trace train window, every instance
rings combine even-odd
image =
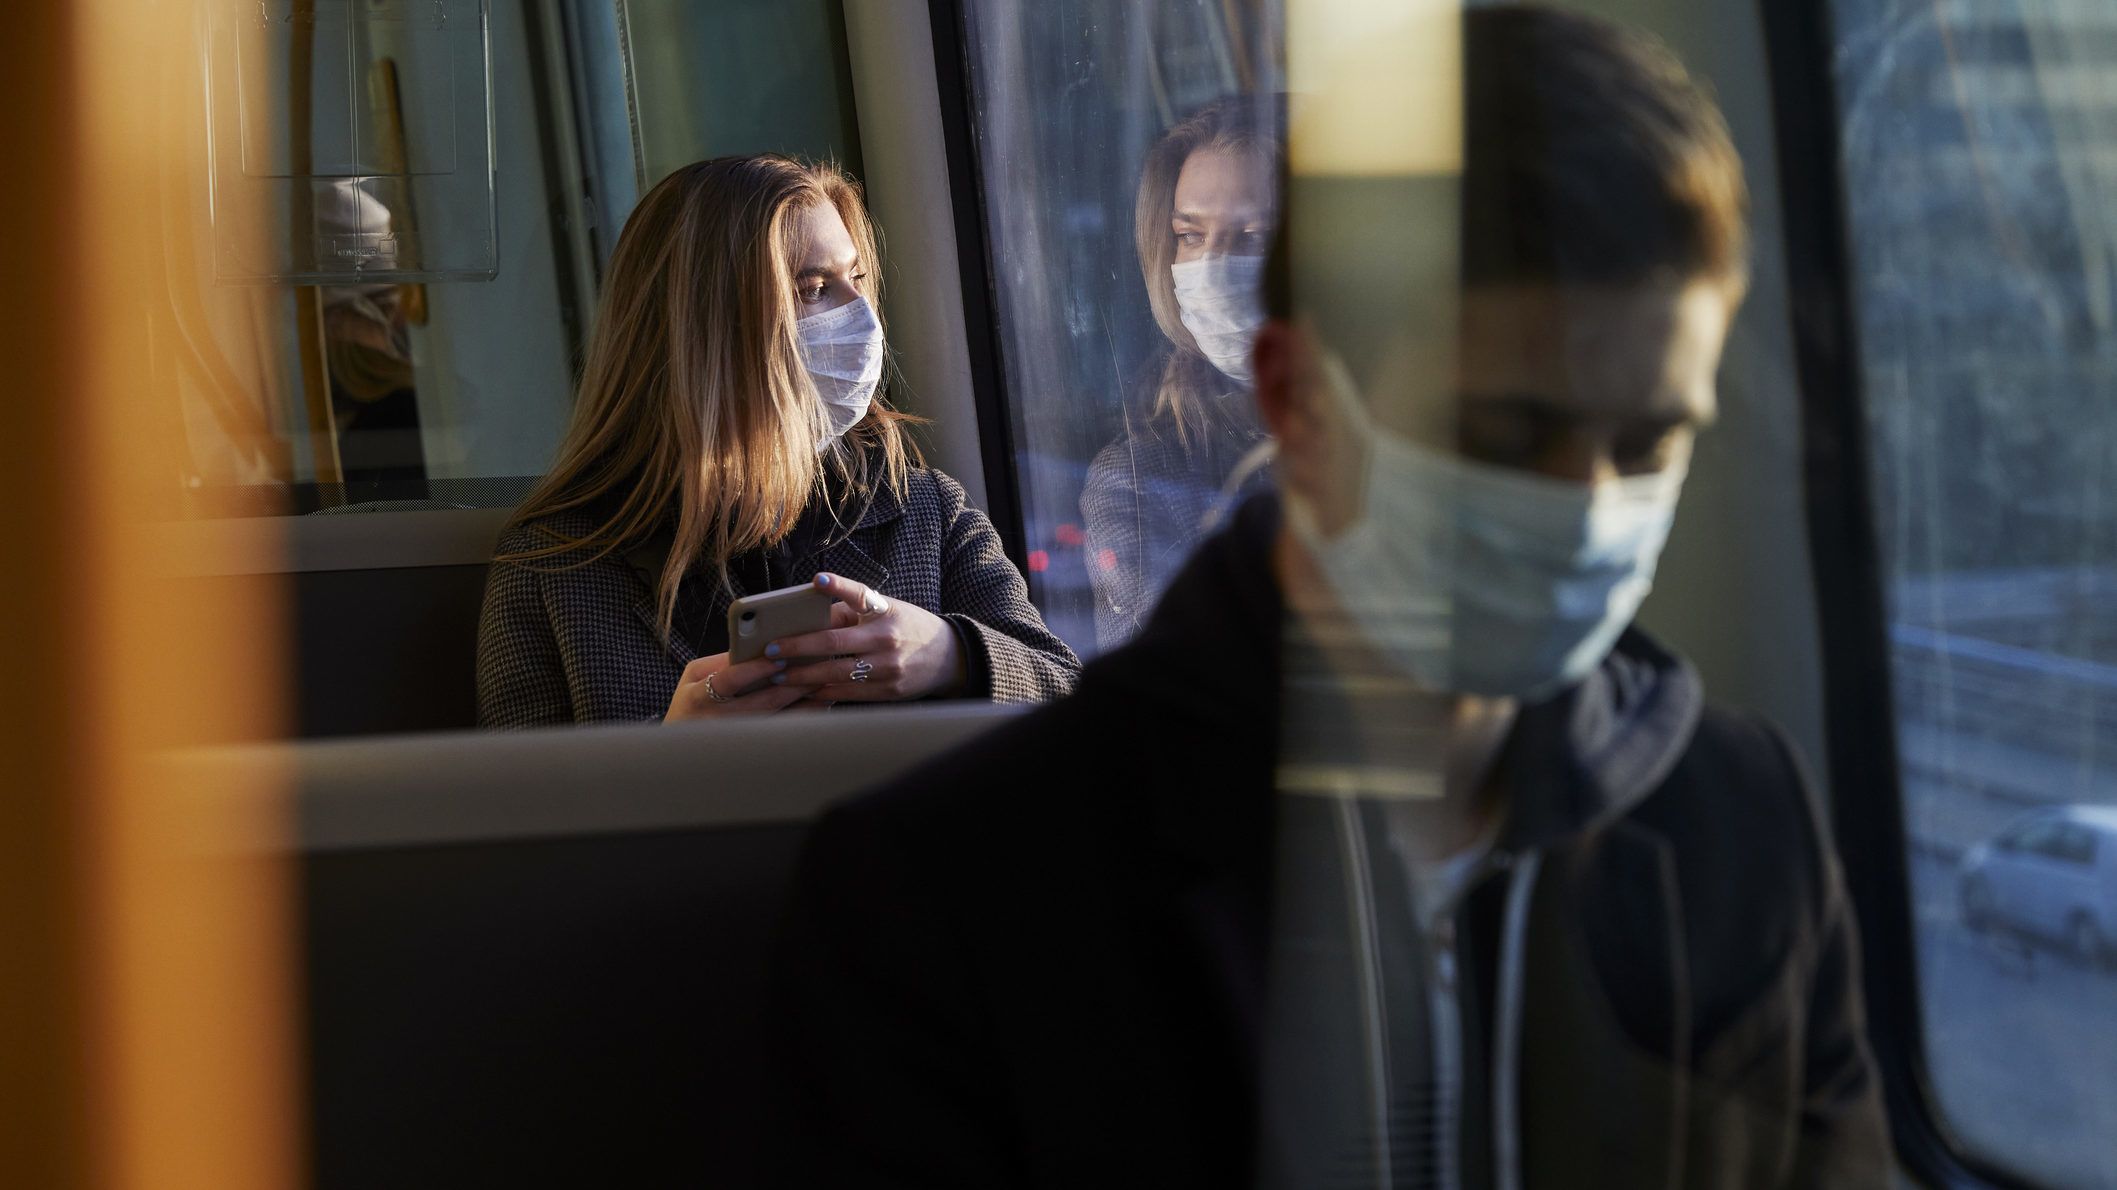
[[[228,280],[297,280],[350,283],[489,277],[493,268],[489,50],[483,0],[439,0],[424,6],[355,4],[347,0],[267,0],[247,8],[217,8],[208,46],[216,225],[215,275]],[[252,237],[261,210],[269,233]]]
[[[172,70],[165,87],[171,105],[213,100],[216,136],[199,146],[193,176],[165,179],[196,211],[194,241],[166,254],[175,314],[156,329],[157,363],[181,397],[161,442],[190,514],[210,516],[512,506],[545,470],[570,416],[573,370],[595,298],[598,271],[638,193],[676,166],[702,157],[771,149],[859,165],[841,6],[833,0],[627,0],[614,4],[274,0],[221,14],[202,38],[195,70]],[[207,215],[235,200],[278,203],[286,224],[259,244],[215,242]]]
[[[617,7],[628,76],[635,158],[642,188],[700,157],[768,151],[834,160],[857,176],[860,164],[842,5],[836,0],[724,0],[706,5],[693,0],[621,0]]]
[[[186,88],[205,96],[229,85],[213,71],[235,60],[245,71],[229,110],[249,139],[200,147],[193,176],[165,178],[199,215],[192,244],[173,238],[164,261],[176,314],[156,333],[157,364],[180,394],[176,429],[159,437],[190,514],[213,516],[306,513],[353,507],[484,507],[510,504],[545,465],[568,416],[572,347],[583,290],[561,194],[564,174],[550,154],[566,67],[550,53],[537,4],[354,4],[341,0],[276,0],[217,28]],[[229,172],[259,184],[288,169],[305,175],[291,191],[294,226],[312,209],[315,234],[288,250],[258,249],[264,258],[292,253],[292,267],[229,272],[229,248],[213,244],[205,214],[230,198]],[[362,274],[316,269],[309,238],[380,264]],[[172,70],[170,103],[182,103],[177,72]]]
[[[1186,555],[1233,474],[1261,437],[1246,389],[1248,332],[1262,319],[1256,279],[1272,217],[1276,110],[1280,79],[1276,6],[1253,0],[1002,0],[958,6],[995,312],[1006,430],[1021,498],[1031,590],[1048,624],[1083,654],[1128,638]],[[1191,152],[1164,144],[1174,128]]]
[[[1969,1153],[2044,1185],[2117,1185],[2117,1042],[2103,1025],[2117,987],[2108,964],[2117,939],[2117,874],[2092,869],[2091,818],[2117,814],[2117,660],[2117,520],[2109,489],[2117,467],[2117,285],[2117,8],[2046,0],[1834,0],[1851,270],[1893,665],[1927,1067],[1939,1115]]]

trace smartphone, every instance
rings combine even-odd
[[[735,664],[761,657],[766,646],[775,640],[827,629],[831,626],[831,607],[835,601],[828,592],[809,584],[804,584],[735,599],[728,608],[728,633],[730,662]]]

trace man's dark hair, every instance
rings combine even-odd
[[[1467,10],[1463,18],[1465,118],[1460,234],[1462,283],[1466,287],[1506,283],[1633,284],[1657,278],[1714,278],[1738,285],[1746,275],[1748,200],[1740,163],[1719,108],[1658,39],[1603,19],[1539,7],[1512,4]],[[1281,218],[1265,276],[1267,307],[1276,318],[1290,316],[1292,287],[1285,230],[1293,220]]]

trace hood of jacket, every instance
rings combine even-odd
[[[1083,675],[1082,696],[1119,699],[1172,738],[1213,738],[1223,750],[1215,770],[1240,778],[1233,782],[1183,782],[1165,786],[1164,825],[1207,846],[1235,843],[1268,830],[1271,781],[1287,741],[1282,739],[1289,632],[1286,603],[1271,562],[1281,518],[1276,494],[1262,493],[1244,502],[1225,528],[1206,540],[1169,587],[1142,634],[1129,646],[1098,659]],[[1521,709],[1497,760],[1496,778],[1515,796],[1497,846],[1515,852],[1543,849],[1616,820],[1658,788],[1688,747],[1704,706],[1702,684],[1686,661],[1636,627],[1627,630],[1599,668],[1579,684]]]

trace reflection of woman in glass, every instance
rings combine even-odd
[[[848,701],[895,701],[942,695],[1027,701],[1068,692],[1079,662],[1044,625],[990,523],[952,478],[917,465],[900,416],[876,396],[887,353],[872,279],[881,276],[874,235],[853,183],[833,169],[767,156],[717,159],[682,168],[645,195],[618,239],[570,427],[554,469],[514,515],[488,583],[477,662],[481,722],[490,726],[700,717]],[[730,665],[725,612],[732,597],[807,583],[837,597],[832,630],[784,640],[756,660]]]
[[[1232,97],[1207,106],[1168,131],[1146,158],[1135,208],[1135,239],[1153,314],[1167,341],[1150,403],[1127,411],[1126,434],[1099,453],[1091,466],[1082,498],[1089,570],[1095,591],[1098,641],[1106,649],[1124,643],[1142,626],[1159,593],[1203,535],[1203,524],[1225,496],[1236,469],[1264,438],[1250,395],[1250,341],[1264,318],[1259,278],[1275,212],[1278,139],[1272,123],[1277,103],[1266,97]]]

